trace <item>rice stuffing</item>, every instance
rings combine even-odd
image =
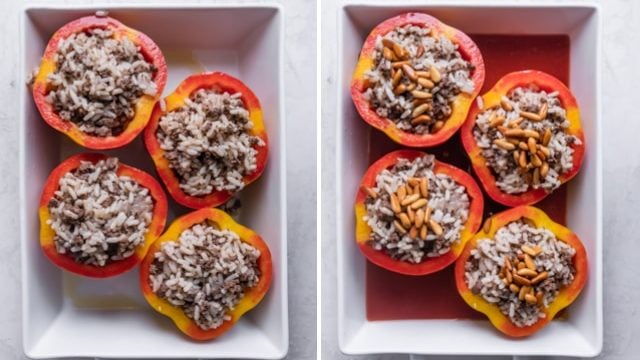
[[[228,230],[222,230],[205,222],[193,226],[182,232],[177,240],[164,242],[159,251],[154,254],[154,260],[150,268],[149,280],[153,292],[173,305],[178,307],[203,330],[216,329],[231,318],[228,313],[238,304],[247,289],[255,286],[259,281],[260,272],[257,263],[261,252],[251,245],[240,240],[237,234]]]
[[[475,249],[471,250],[471,256],[465,264],[465,281],[473,293],[481,296],[488,302],[497,305],[502,313],[509,318],[512,323],[519,327],[531,326],[546,316],[542,309],[548,307],[554,300],[562,288],[571,284],[574,280],[575,270],[572,259],[576,252],[574,248],[559,239],[548,229],[535,227],[526,220],[518,220],[505,225],[497,231],[493,239],[486,238],[478,241]]]
[[[457,45],[446,37],[433,35],[430,28],[416,25],[406,25],[394,29],[376,40],[373,69],[364,74],[369,86],[364,95],[378,116],[389,119],[401,130],[417,134],[435,133],[442,128],[452,112],[452,104],[458,94],[463,93],[471,94],[474,90],[474,85],[470,77],[475,67],[471,63],[462,58]]]
[[[376,178],[375,187],[364,189],[368,194],[365,201],[366,213],[364,219],[372,230],[368,244],[376,250],[385,252],[394,259],[411,263],[420,263],[430,257],[436,257],[448,253],[452,245],[460,239],[460,235],[469,215],[470,200],[465,188],[447,175],[433,172],[435,159],[434,155],[425,155],[414,160],[400,159],[392,168],[383,170]]]
[[[78,263],[101,267],[113,262],[131,257],[143,242],[153,215],[154,204],[148,189],[127,176],[117,176],[118,158],[109,158],[95,163],[83,161],[79,167],[61,177],[58,189],[48,204],[50,219],[46,222],[55,231],[54,244],[57,252],[69,256]]]
[[[49,91],[46,98],[60,117],[77,125],[81,131],[89,135],[101,137],[116,136],[123,132],[135,115],[135,104],[142,95],[156,96],[157,86],[153,80],[156,69],[152,64],[146,61],[139,48],[132,41],[125,37],[116,39],[110,29],[94,28],[86,31],[74,34],[65,39],[60,40],[54,58],[56,69],[47,79]]]
[[[181,190],[192,196],[204,196],[216,191],[237,192],[245,186],[243,177],[257,170],[257,147],[266,146],[260,137],[251,135],[252,123],[249,118],[249,112],[244,106],[241,93],[230,94],[226,92],[221,93],[206,89],[200,89],[187,99],[185,105],[162,116],[159,122],[157,137],[171,168],[179,179]]]
[[[518,87],[511,91],[509,95],[502,98],[500,106],[484,110],[477,116],[473,133],[475,140],[495,177],[497,185],[501,191],[511,194],[522,193],[532,189],[543,189],[549,193],[561,185],[560,176],[573,168],[573,144],[580,145],[580,139],[567,133],[570,124],[566,117],[566,112],[561,103],[556,92],[549,93],[533,88]]]

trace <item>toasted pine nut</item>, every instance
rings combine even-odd
[[[504,133],[505,136],[514,137],[524,137],[524,130],[523,130],[519,128],[514,128],[516,129],[507,129]]]
[[[541,167],[542,165],[542,160],[536,155],[538,154],[534,154],[532,155],[531,156],[531,163],[536,167]]]
[[[505,271],[507,280],[509,284],[511,284],[513,280],[513,277],[511,272],[507,271]]]
[[[483,232],[488,233],[489,233],[490,229],[491,229],[492,219],[491,217],[490,217],[486,219],[483,225],[483,229],[482,227]],[[507,260],[508,262],[508,259],[505,259],[505,265]]]
[[[509,285],[509,287],[510,291],[514,293],[518,293],[520,289],[517,285],[512,283],[512,284]]]
[[[401,206],[398,198],[397,195],[393,194],[390,195],[391,201],[391,205],[393,212],[397,214],[401,212]]]
[[[528,268],[531,270],[536,271],[536,266],[532,258],[527,254],[525,254],[524,260],[527,267]]]
[[[548,107],[548,103],[543,103],[540,110],[538,114],[541,120],[543,120],[547,117]]]
[[[524,268],[517,270],[517,274],[521,276],[528,277],[534,277],[538,275],[539,274],[535,271],[525,267]],[[522,264],[524,264],[523,262]]]
[[[551,135],[551,130],[548,128],[546,128],[542,138],[542,145],[547,147],[551,139],[552,133]]]
[[[518,271],[519,270],[524,269],[526,266],[526,264],[522,263],[524,262],[519,261],[516,267]]]
[[[392,61],[396,60],[396,57],[392,50],[387,47],[384,47],[383,50],[383,54],[384,58],[390,61]]]
[[[422,105],[424,105],[423,104],[428,106],[428,109],[432,108],[432,106],[431,99],[415,99],[415,98],[411,100],[412,105],[415,107]]]
[[[420,230],[420,237],[422,240],[426,240],[427,238],[427,233],[428,233],[426,224],[423,224]]]
[[[527,245],[522,245],[521,248],[522,251],[527,254],[533,257],[537,256],[539,253],[533,248]]]
[[[419,184],[420,178],[412,177],[408,179],[407,183],[412,187],[416,185],[417,184]]]
[[[536,155],[538,155],[539,158],[544,161],[545,159],[546,161],[547,157],[541,150],[537,150]]]
[[[536,141],[533,137],[529,137],[527,141],[527,143],[529,150],[532,154],[535,154],[537,152],[537,148],[536,146],[537,142]]]
[[[428,200],[424,198],[421,198],[410,205],[410,208],[415,209],[413,210],[418,209],[428,204]]]
[[[431,207],[427,207],[425,212],[424,219],[424,223],[427,224],[429,223],[431,217],[432,209]]]
[[[491,117],[489,124],[490,127],[495,127],[503,124],[505,120],[506,119],[502,116],[499,116],[494,113]]]
[[[373,189],[369,187],[363,186],[364,191],[366,192],[368,196],[374,199],[376,199],[378,195],[376,191]]]
[[[415,222],[414,220],[415,226],[420,229],[424,222],[424,211],[423,209],[419,209],[416,211],[415,218]]]
[[[516,138],[506,138],[506,141],[517,146],[519,146],[519,144],[521,141]]]
[[[393,69],[402,69],[404,65],[408,65],[411,63],[407,60],[402,60],[404,61],[396,61],[391,64]]]
[[[527,279],[519,275],[515,274],[513,276],[513,281],[520,286],[530,286],[531,284],[531,282]]]
[[[399,95],[407,91],[407,86],[404,84],[400,84],[393,90],[394,94]]]
[[[520,167],[525,168],[527,165],[526,153],[523,150],[521,153],[520,151],[519,163]]]
[[[418,236],[418,229],[414,226],[410,229],[409,233],[409,237],[413,239],[417,238]]]
[[[419,43],[417,51],[415,56],[418,58],[422,56],[423,55],[425,50],[423,45]]]
[[[540,273],[535,277],[531,280],[532,285],[533,284],[536,284],[544,280],[548,277],[548,272],[545,271]]]
[[[419,183],[421,196],[425,197],[426,199],[428,196],[428,184],[429,186],[428,179],[425,177],[424,177],[420,179],[420,185]]]
[[[399,201],[403,201],[407,194],[407,189],[404,185],[400,185],[402,186],[399,186],[396,192]]]
[[[412,208],[408,207],[407,208],[407,214],[410,222],[413,223],[415,222],[415,212]]]
[[[515,162],[518,167],[520,163],[519,160],[519,153],[517,150],[513,152],[513,157]]]
[[[520,116],[531,121],[538,122],[542,120],[542,118],[540,118],[539,114],[534,113],[525,111],[520,111]]]
[[[528,137],[532,137],[537,140],[538,139],[540,138],[540,134],[536,131],[535,130],[525,129],[524,131],[523,129],[524,135],[524,136]]]
[[[543,305],[543,301],[544,295],[542,291],[538,291],[535,295],[537,302],[538,305]]]
[[[416,107],[415,107],[412,113],[412,117],[414,118],[422,114],[428,110],[430,106],[429,104],[422,104]]]
[[[400,221],[403,227],[403,228],[407,229],[411,227],[411,222],[407,214],[405,213],[401,213],[397,216]]]
[[[402,69],[404,73],[411,81],[415,82],[417,79],[417,75],[415,74],[415,70],[407,64],[403,64],[402,67]]]
[[[520,300],[524,300],[525,295],[527,294],[529,290],[529,286],[522,286],[520,289],[518,296],[518,297]]]
[[[540,183],[540,168],[538,167],[536,167],[533,172],[532,176],[532,180],[533,184],[537,184],[536,185]]]
[[[430,78],[430,73],[429,71],[425,71],[421,70],[423,71],[416,71],[416,75],[420,78],[426,78],[426,79]]]
[[[509,151],[513,150],[516,148],[515,145],[512,144],[503,139],[497,139],[493,141],[493,144],[497,146],[502,149]]]
[[[537,299],[534,295],[528,294],[527,293],[524,297],[525,300],[528,304],[533,305],[537,303]]]
[[[414,90],[412,91],[411,92],[412,96],[417,99],[428,99],[433,97],[433,95],[431,93],[419,90]]]
[[[414,91],[417,86],[417,84],[413,82],[411,83],[407,86],[407,91],[410,92]]]
[[[505,266],[508,271],[511,272],[513,268],[513,266],[511,262],[508,257],[505,257],[504,260]]]
[[[419,84],[425,88],[430,89],[434,87],[436,85],[430,80],[422,77],[418,77],[417,81],[418,83]]]
[[[398,84],[402,78],[403,73],[401,69],[398,69],[393,75],[392,82],[392,86],[395,88]]]
[[[434,83],[436,83],[440,82],[441,78],[441,75],[437,68],[435,66],[431,66],[429,70],[431,79]]]
[[[432,219],[430,219],[429,222],[429,224],[431,228],[437,236],[440,236],[443,232],[442,226]]]
[[[393,49],[393,45],[396,43],[394,41],[388,38],[382,38],[382,42],[383,46],[387,47],[391,49]]]
[[[508,112],[513,110],[513,108],[508,98],[504,97],[502,97],[500,102],[501,106],[504,110]]]
[[[418,194],[411,194],[403,199],[400,204],[403,206],[406,206],[412,203],[420,198],[420,195]]]
[[[543,162],[540,169],[540,174],[542,178],[545,178],[549,171],[549,166],[547,162]]]
[[[550,156],[550,152],[549,148],[545,146],[539,145],[539,152],[542,152],[546,158]]]
[[[508,126],[510,128],[517,128],[524,120],[524,118],[520,117],[517,118],[509,123]]]
[[[407,232],[405,228],[396,220],[394,220],[393,224],[397,231],[404,235]]]
[[[439,121],[435,121],[437,122],[433,125],[432,131],[435,132],[439,131],[443,126],[444,128],[444,121],[440,120]]]
[[[518,144],[518,148],[519,146],[520,150],[527,151],[529,150],[527,143],[526,143],[523,141],[519,141]]]
[[[401,45],[395,42],[393,44],[393,51],[396,55],[399,59],[400,58],[404,59],[408,57],[408,51],[404,49]]]
[[[412,119],[411,122],[412,125],[427,124],[431,122],[431,118],[427,115],[426,114],[422,114]]]

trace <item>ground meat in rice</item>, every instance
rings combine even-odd
[[[152,220],[154,203],[148,189],[140,185],[129,177],[117,175],[118,158],[109,158],[105,160],[101,160],[94,165],[90,162],[84,162],[75,170],[64,175],[59,181],[59,187],[47,206],[51,217],[47,222],[55,232],[54,242],[57,252],[71,257],[78,263],[102,267],[114,261],[125,259],[133,255],[138,247],[144,242],[144,237]]]
[[[152,81],[156,70],[152,64],[146,61],[138,47],[126,37],[118,39],[114,38],[113,31],[106,29],[94,28],[89,30],[72,35],[65,39],[60,40],[54,59],[57,68],[47,79],[49,90],[46,100],[52,104],[55,112],[63,119],[75,123],[81,131],[89,135],[102,137],[116,136],[122,133],[135,115],[135,104],[139,98],[145,94],[155,96],[157,92],[157,85]]]
[[[153,292],[173,305],[182,309],[188,317],[194,320],[201,329],[206,330],[217,328],[231,318],[228,314],[239,302],[247,289],[255,286],[259,281],[260,272],[257,263],[261,251],[239,239],[237,234],[228,230],[221,230],[206,223],[199,223],[181,233],[178,241],[169,241],[162,244],[160,251],[156,252],[151,266],[149,279]]]
[[[469,213],[470,201],[465,188],[447,175],[433,172],[435,156],[427,155],[411,161],[401,158],[391,169],[386,169],[376,176],[376,187],[364,189],[369,193],[365,201],[366,213],[364,219],[372,230],[369,245],[380,251],[384,251],[390,256],[395,259],[412,263],[420,263],[430,257],[437,257],[450,251],[451,245],[460,240],[460,233],[466,223]]]
[[[474,66],[462,58],[457,45],[444,36],[434,37],[430,28],[414,25],[398,27],[376,40],[376,48],[374,54],[374,68],[366,73],[365,77],[371,86],[365,91],[364,96],[379,116],[392,120],[398,128],[408,132],[419,134],[435,133],[443,126],[452,113],[451,105],[457,95],[462,92],[470,94],[474,92],[474,85],[470,78]]]
[[[482,154],[495,177],[497,186],[505,193],[514,194],[525,192],[531,189],[543,189],[549,193],[561,185],[559,177],[573,167],[573,144],[580,144],[580,139],[565,132],[570,125],[566,117],[566,111],[562,106],[557,93],[550,93],[532,88],[518,87],[511,91],[507,97],[503,97],[501,106],[483,110],[476,118],[476,122],[473,132],[477,144],[482,150]]]
[[[471,251],[471,256],[465,264],[465,277],[467,285],[473,293],[481,295],[486,301],[497,305],[502,313],[508,317],[515,326],[523,327],[532,325],[545,316],[541,309],[549,306],[554,300],[561,289],[573,282],[575,273],[572,259],[575,254],[575,249],[559,239],[550,231],[544,228],[537,228],[526,221],[518,220],[498,229],[493,239],[482,239],[477,242],[477,247]],[[513,279],[519,268],[532,269],[525,277],[531,281],[532,286],[518,286],[515,282],[509,283],[508,278]]]
[[[265,145],[261,138],[250,134],[253,125],[249,118],[249,113],[242,102],[241,93],[230,94],[226,92],[220,93],[206,89],[199,89],[187,100],[185,105],[162,116],[159,122],[157,137],[171,168],[179,178],[181,190],[192,196],[204,196],[216,191],[240,191],[244,186],[243,177],[255,171],[257,167],[257,147]]]

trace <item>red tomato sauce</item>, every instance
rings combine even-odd
[[[456,291],[452,265],[437,273],[425,276],[407,276],[394,273],[367,262],[366,275],[366,312],[368,320],[431,319],[481,319],[485,316],[471,309],[461,298]],[[470,35],[482,52],[486,69],[486,78],[481,94],[489,90],[501,77],[510,72],[529,69],[536,69],[549,73],[567,84],[569,80],[569,67],[570,45],[568,36],[562,35]],[[473,174],[469,161],[460,141],[458,133],[446,143],[426,151],[436,155],[437,159],[454,165]],[[566,188],[563,186],[536,205],[547,213],[554,221],[564,224],[566,212]],[[371,128],[369,163],[373,162],[388,152],[401,148],[380,131]],[[507,208],[490,200],[485,193],[485,217]]]

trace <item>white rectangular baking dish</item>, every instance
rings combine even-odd
[[[393,353],[426,354],[595,356],[601,351],[603,338],[602,276],[602,187],[600,89],[601,25],[599,7],[590,4],[570,5],[557,4],[537,5],[531,3],[495,2],[466,3],[446,1],[430,2],[428,6],[415,3],[369,5],[361,1],[345,1],[338,14],[338,72],[337,183],[338,329],[340,349],[349,354]],[[368,135],[371,129],[358,115],[351,101],[348,87],[364,39],[375,25],[387,18],[407,11],[421,11],[435,16],[444,22],[468,33],[481,34],[567,34],[570,38],[570,87],[578,98],[588,148],[584,165],[579,175],[569,184],[567,223],[579,235],[587,248],[590,264],[588,282],[581,296],[570,308],[569,321],[553,321],[546,329],[526,339],[514,340],[506,338],[493,329],[488,321],[456,320],[425,320],[367,321],[365,313],[365,261],[354,241],[353,203],[359,182],[368,165]]]
[[[283,71],[283,13],[278,4],[263,4],[232,6],[227,5],[185,6],[120,5],[116,6],[27,5],[21,15],[22,52],[20,73],[22,80],[38,63],[47,41],[54,31],[70,20],[102,10],[108,10],[110,15],[150,36],[165,53],[169,74],[165,94],[172,92],[180,81],[190,74],[207,70],[221,70],[240,78],[256,93],[262,104],[265,122],[270,140],[270,153],[267,168],[261,178],[242,192],[243,211],[240,221],[260,233],[269,245],[274,260],[274,279],[271,289],[259,306],[242,318],[231,331],[214,341],[197,343],[182,336],[169,319],[153,311],[142,297],[138,285],[138,269],[108,280],[92,280],[71,275],[56,268],[43,255],[38,245],[39,229],[37,210],[41,189],[48,174],[63,158],[83,150],[47,125],[41,118],[26,87],[20,94],[20,193],[23,302],[23,344],[26,355],[32,358],[76,357],[127,358],[250,358],[278,359],[285,356],[288,348],[286,225],[285,140]],[[117,155],[125,162],[155,174],[149,157],[139,138],[124,149],[107,152]],[[168,222],[187,210],[171,203]]]

